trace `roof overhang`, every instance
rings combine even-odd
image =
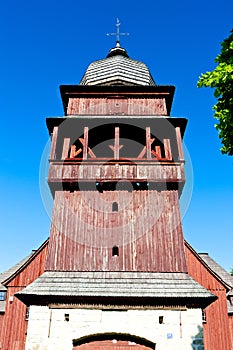
[[[125,272],[78,272],[47,271],[30,285],[20,292],[16,293],[17,298],[27,305],[46,305],[54,303],[67,304],[74,304],[113,305],[120,306],[124,305],[142,307],[142,306],[153,307],[171,307],[204,308],[217,299],[217,297],[202,287],[187,274],[183,273]]]
[[[83,97],[88,98],[101,98],[105,97],[124,98],[165,98],[167,110],[168,115],[170,115],[171,108],[175,90],[175,86],[169,85],[143,86],[145,85],[134,86],[130,85],[108,85],[104,86],[94,85],[60,85],[60,91],[65,115],[67,115],[68,102],[70,98],[79,98]]]

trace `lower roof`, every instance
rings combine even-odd
[[[45,304],[55,302],[73,302],[78,303],[83,302],[88,303],[109,302],[113,300],[126,304],[128,303],[141,305],[145,304],[160,305],[177,305],[191,307],[205,307],[217,298],[201,286],[186,273],[164,273],[142,272],[75,272],[47,271],[31,284],[15,295],[27,305],[34,304]]]

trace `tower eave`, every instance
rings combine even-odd
[[[94,85],[60,85],[60,91],[64,110],[64,114],[67,115],[67,110],[69,99],[72,98],[83,97],[96,98],[105,96],[106,97],[124,97],[128,98],[132,97],[136,98],[137,97],[146,98],[150,97],[155,98],[164,97],[166,101],[167,113],[169,116],[171,109],[175,90],[175,86],[171,85],[142,86],[140,85],[136,86],[132,85],[121,85],[120,87],[117,85],[100,85],[102,86]]]

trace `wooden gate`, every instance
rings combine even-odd
[[[106,340],[104,341],[95,341],[77,346],[76,346],[72,349],[77,350],[88,350],[86,349],[95,350],[127,350],[148,350],[149,348],[143,345],[138,344],[134,342],[116,340],[118,341],[112,340]]]

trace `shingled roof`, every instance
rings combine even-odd
[[[33,250],[28,256],[21,260],[13,266],[5,271],[6,272],[0,273],[0,291],[5,291],[7,288],[1,283],[4,282],[6,280],[21,268],[33,254],[34,252]]]
[[[212,270],[226,283],[232,288],[233,288],[233,277],[213,259],[207,254],[209,253],[199,253],[199,255]]]
[[[33,252],[26,257],[10,268],[4,272],[0,274],[0,292],[6,292],[7,290],[7,289],[2,283],[15,273],[25,264],[28,259],[32,256]],[[1,302],[0,300],[0,313],[2,313],[6,310],[5,309],[6,302],[2,300]]]
[[[228,292],[228,297],[233,297],[233,277],[213,259],[207,254],[209,253],[199,253],[199,255],[210,268],[232,289]],[[229,298],[227,300],[228,309],[228,313],[233,313],[233,306]]]
[[[142,62],[129,58],[129,57],[125,49],[120,47],[116,47],[111,49],[109,53],[105,59],[98,60],[91,63],[88,67],[79,85],[136,85],[151,86],[155,86],[155,83],[147,66]]]
[[[45,299],[55,299],[60,301],[67,299],[73,302],[83,301],[84,299],[88,301],[95,299],[97,297],[117,300],[121,299],[125,301],[142,300],[147,303],[151,303],[154,305],[188,305],[196,303],[202,306],[211,303],[215,298],[215,296],[202,287],[187,274],[183,273],[163,273],[141,272],[64,272],[58,271],[56,272],[48,271],[43,274],[35,281],[24,289],[16,294],[19,299],[25,302],[28,300],[37,300],[41,303]]]

